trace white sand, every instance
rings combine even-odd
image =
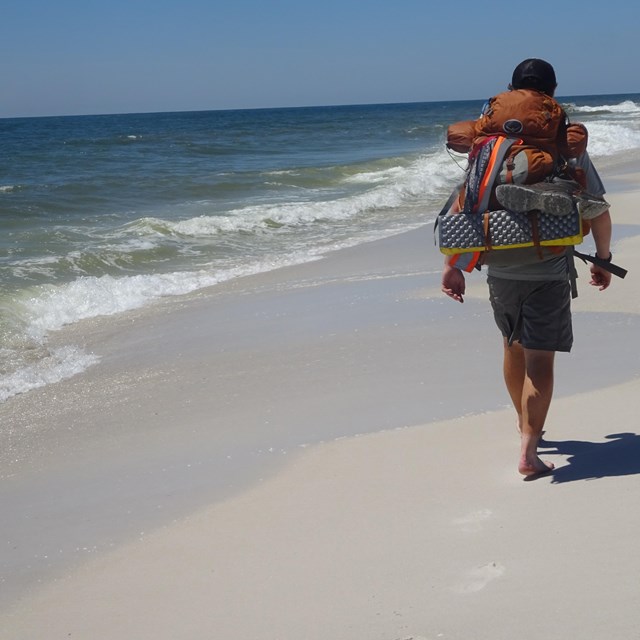
[[[575,353],[558,360],[557,394],[547,423],[545,455],[558,466],[555,474],[527,483],[517,474],[518,438],[500,378],[500,341],[492,324],[481,277],[475,280],[462,307],[437,295],[439,257],[430,246],[430,229],[348,251],[318,263],[231,285],[150,320],[146,314],[105,328],[98,323],[87,344],[105,355],[101,364],[81,377],[6,404],[1,417],[30,432],[9,442],[14,463],[4,479],[2,499],[11,520],[4,601],[0,638],[178,639],[327,640],[426,639],[601,638],[626,640],[637,636],[640,556],[635,550],[640,524],[640,435],[636,434],[640,392],[637,328],[639,306],[640,235],[616,241],[614,259],[631,273],[602,294],[587,286],[587,268],[580,265],[580,296],[575,304]],[[636,226],[637,192],[610,195],[615,223]],[[96,553],[71,553],[64,541],[93,540]],[[48,543],[60,549],[58,561],[42,561]],[[189,330],[177,336],[177,321]]]

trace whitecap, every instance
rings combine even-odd
[[[623,113],[636,114],[640,113],[640,104],[636,103],[631,100],[626,100],[617,104],[606,104],[594,106],[584,105],[579,106],[574,104],[570,105],[572,111],[579,113],[601,113],[605,112],[614,113]]]
[[[636,149],[640,149],[640,128],[636,128],[623,124],[607,122],[592,122],[588,124],[589,138],[588,148],[590,156],[608,156],[627,151]]]

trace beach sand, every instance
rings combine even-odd
[[[100,363],[77,377],[15,398],[0,407],[3,517],[0,638],[168,639],[337,640],[572,638],[628,639],[637,636],[640,556],[634,549],[640,528],[639,333],[640,244],[636,174],[619,177],[628,187],[609,194],[615,224],[614,259],[630,271],[602,294],[588,285],[588,269],[580,263],[579,297],[574,304],[575,350],[558,356],[556,387],[541,456],[556,463],[556,472],[528,483],[517,474],[518,436],[501,377],[501,341],[493,324],[482,274],[471,275],[464,306],[439,294],[440,258],[429,227],[333,254],[322,260],[237,281],[115,319],[101,319],[57,333],[61,345],[72,339],[102,357]]]

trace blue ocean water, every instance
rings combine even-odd
[[[87,318],[116,314],[147,305],[160,297],[180,295],[233,278],[311,260],[333,250],[396,233],[431,222],[454,184],[462,175],[464,157],[452,158],[443,146],[448,123],[477,117],[484,101],[474,101],[279,109],[13,119],[0,120],[2,147],[0,167],[0,403],[19,393],[74,375],[98,359],[73,345],[52,350],[47,341],[51,332]],[[640,154],[640,94],[559,98],[573,120],[586,123],[590,132],[589,150],[598,167]]]

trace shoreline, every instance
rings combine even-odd
[[[411,482],[427,490],[431,482],[459,508],[468,501],[469,472],[481,480],[488,474],[493,492],[502,497],[523,489],[515,471],[516,442],[506,436],[513,427],[500,375],[500,343],[489,311],[483,277],[472,277],[464,306],[456,305],[439,294],[440,258],[428,227],[332,254],[319,261],[244,278],[118,318],[83,324],[84,347],[101,352],[101,363],[76,377],[14,399],[0,409],[3,424],[12,424],[15,431],[4,444],[2,501],[12,528],[6,541],[16,546],[6,557],[11,570],[3,576],[4,628],[12,630],[46,628],[53,623],[104,638],[118,637],[116,621],[99,631],[96,624],[112,607],[89,606],[89,594],[81,598],[88,610],[71,622],[67,599],[96,590],[118,599],[117,580],[130,562],[144,573],[129,576],[130,598],[150,587],[144,572],[170,570],[163,549],[182,546],[203,522],[217,531],[230,509],[236,519],[223,540],[230,543],[250,525],[247,508],[269,497],[259,525],[272,532],[264,542],[281,546],[284,531],[271,522],[278,504],[294,488],[302,494],[319,483],[325,488],[312,498],[336,519],[329,500],[347,485],[354,492],[341,508],[354,510],[371,525],[375,521],[357,505],[357,492],[382,481],[366,460],[370,453],[384,466],[388,449],[397,451],[396,466],[383,477],[399,473],[397,492],[379,504],[378,518],[395,511],[394,499],[406,505],[399,518],[422,506]],[[633,214],[639,192],[627,189],[611,193],[616,261],[630,269],[630,275],[602,294],[589,288],[586,268],[579,264],[579,297],[574,304],[576,343],[573,355],[558,361],[556,404],[563,422],[582,401],[587,435],[597,441],[608,422],[593,420],[595,410],[604,411],[609,397],[629,398],[638,388],[639,367],[633,346],[639,319],[636,251],[640,243]],[[259,556],[254,561],[283,580],[296,567],[283,555],[280,569]],[[313,533],[300,524],[299,533],[314,534],[325,550],[334,535],[326,523]],[[179,637],[170,635],[167,616],[158,615],[154,637]],[[221,583],[206,584],[232,608],[241,604],[220,592]],[[614,331],[609,340],[601,341],[603,312]],[[81,338],[77,326],[62,330],[55,339]],[[170,607],[170,603],[147,593],[148,607]],[[356,477],[341,461],[352,449]],[[582,424],[570,419],[567,429],[578,439]],[[503,576],[497,564],[482,570],[497,580]],[[440,448],[460,459],[449,469]],[[415,457],[409,478],[403,470],[405,456]],[[430,451],[427,469],[421,468],[418,452]],[[413,540],[403,563],[420,554]],[[579,482],[567,483],[581,496],[590,494]],[[460,448],[453,426],[471,441]],[[499,462],[476,461],[478,449]],[[441,497],[428,503],[443,517]],[[301,517],[310,517],[309,508],[297,503]],[[326,478],[321,471],[324,463],[336,475]],[[450,353],[469,355],[460,365]],[[236,594],[253,579],[245,574]],[[206,635],[211,621],[198,619]],[[214,558],[233,573],[228,560]],[[501,434],[491,430],[493,421],[501,425]],[[390,531],[380,544],[393,543]],[[549,494],[537,486],[541,501]],[[241,550],[231,543],[237,560]],[[197,573],[193,557],[187,564]],[[616,226],[627,231],[619,238]]]

